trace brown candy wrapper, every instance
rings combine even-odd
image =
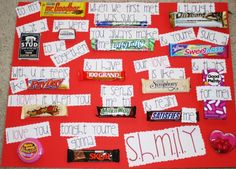
[[[67,161],[70,162],[119,162],[120,160],[120,154],[119,149],[113,150],[74,150],[68,149],[68,156]]]
[[[42,117],[59,116],[66,116],[68,115],[67,111],[67,107],[63,105],[26,105],[22,107],[21,119],[24,119],[30,117]]]

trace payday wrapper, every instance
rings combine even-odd
[[[84,2],[41,2],[40,16],[43,17],[84,17],[85,15],[86,3]]]
[[[169,18],[170,16],[170,23],[172,27],[213,27],[226,28],[228,27],[227,18],[227,12],[225,11],[223,12],[204,13],[190,13],[176,12],[170,13]]]
[[[69,89],[69,86],[68,85],[63,83],[64,79],[61,79],[54,78],[50,79],[32,79],[28,80],[28,89],[34,90],[45,89]]]
[[[153,39],[112,39],[109,41],[110,45],[110,49],[106,49],[108,50],[115,51],[153,51],[154,49],[155,44],[155,40]],[[99,42],[99,40],[97,39],[93,39],[91,40],[92,48],[95,50],[100,50],[98,46]]]
[[[22,107],[21,119],[24,119],[30,117],[42,117],[59,116],[66,116],[68,115],[67,111],[67,107],[63,105],[26,105]]]
[[[189,92],[190,90],[190,78],[186,78],[188,79],[181,79],[159,80],[148,80],[142,79],[142,91],[144,94],[147,93],[162,93],[179,92]]]
[[[216,57],[221,57],[226,58],[227,56],[227,46],[209,45],[202,45],[184,44],[170,44],[169,46],[170,56],[175,57],[209,57],[213,56]]]
[[[204,115],[206,119],[226,119],[227,115],[226,108],[226,101],[222,100],[207,100],[205,101],[204,102]],[[215,69],[209,69],[203,71],[203,81],[204,85],[211,86],[224,86],[225,81],[224,76],[225,75],[221,72],[219,72]]]

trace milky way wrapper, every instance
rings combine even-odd
[[[97,112],[98,110],[97,116],[100,117],[126,117],[135,118],[136,112],[136,106],[132,106],[134,107],[97,107]]]
[[[30,117],[46,117],[63,116],[68,116],[67,107],[63,105],[26,105],[22,107],[21,118],[22,119],[24,119]]]
[[[85,16],[86,2],[41,2],[40,15],[42,17],[83,17]]]
[[[142,79],[142,91],[144,94],[149,93],[168,93],[189,92],[190,90],[190,78],[186,78],[188,79],[180,79],[162,80],[148,80]]]
[[[211,27],[226,28],[228,27],[227,14],[226,10],[222,12],[204,13],[189,13],[177,12],[173,12],[169,14],[170,19],[170,23],[172,27]]]

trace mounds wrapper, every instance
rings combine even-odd
[[[43,17],[84,17],[85,15],[86,6],[86,2],[41,2],[40,16]]]
[[[224,11],[222,12],[204,13],[193,13],[175,12],[169,13],[170,23],[173,28],[176,27],[213,27],[224,28],[228,28],[227,13],[228,12]]]
[[[206,45],[180,44],[170,44],[169,47],[170,56],[175,57],[218,57],[227,58],[227,46],[210,45]]]
[[[23,119],[31,117],[43,117],[60,116],[68,116],[67,107],[63,105],[26,105],[22,107],[21,118],[22,119]]]

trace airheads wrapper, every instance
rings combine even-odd
[[[217,57],[221,57],[226,58],[227,56],[227,46],[209,45],[201,45],[183,44],[170,44],[169,47],[170,56],[175,57],[212,57],[212,56]]]

